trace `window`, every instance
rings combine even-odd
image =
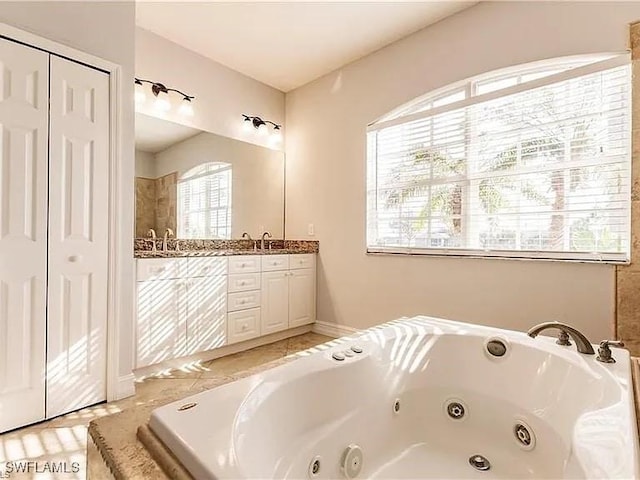
[[[572,57],[496,72],[435,92],[399,109],[368,127],[367,180],[367,247],[369,252],[414,253],[624,262],[629,259],[630,217],[631,120],[630,115],[631,76],[628,55],[611,57]]]
[[[198,166],[186,172],[178,182],[178,238],[213,238],[226,239],[231,238],[231,187],[232,173],[231,164],[225,163],[210,162]]]

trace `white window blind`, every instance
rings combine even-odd
[[[197,238],[195,239],[212,238],[226,239],[231,238],[231,188],[232,174],[231,165],[227,163],[210,162],[196,167],[186,172],[178,182],[178,238]]]
[[[368,132],[367,193],[367,246],[369,252],[414,253],[624,262],[629,258],[630,229],[631,89],[629,59],[626,55],[575,66],[575,62],[559,72],[558,65],[540,65],[539,73],[528,68],[525,74],[516,72],[510,77],[500,72],[494,83],[485,75],[481,81],[469,81],[461,97],[459,85],[449,95],[440,93],[438,98],[455,100],[441,103],[420,99],[422,111],[403,106],[404,116],[393,116],[370,126]]]

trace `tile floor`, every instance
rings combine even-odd
[[[34,479],[38,480],[59,479],[69,480],[86,478],[86,433],[89,422],[95,418],[119,412],[131,406],[140,405],[161,397],[169,393],[184,392],[203,389],[214,378],[226,377],[233,378],[238,372],[299,352],[332,339],[312,332],[203,363],[195,362],[176,369],[166,370],[139,380],[136,384],[136,395],[117,402],[100,404],[44,422],[0,435],[0,479]],[[27,461],[38,462],[37,467],[42,471],[28,474],[10,472],[10,467],[16,468],[17,464],[7,462],[25,462]],[[66,462],[67,471],[78,469],[67,473],[50,473],[43,470],[54,462]]]

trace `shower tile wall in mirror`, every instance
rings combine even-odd
[[[137,113],[135,126],[136,148],[136,237],[146,237],[150,229],[154,229],[160,237],[168,227],[175,232],[177,238],[220,239],[240,238],[245,231],[253,238],[259,238],[264,231],[269,231],[276,238],[284,238],[284,153]]]

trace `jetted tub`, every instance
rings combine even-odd
[[[534,478],[612,478],[639,479],[638,445],[629,356],[627,350],[613,349],[617,363],[606,364],[595,361],[595,355],[578,354],[573,347],[561,347],[551,338],[530,338],[523,333],[422,317],[394,321],[311,349],[289,363],[159,408],[152,413],[149,426],[197,480],[229,478],[296,479],[385,478],[389,479]]]

